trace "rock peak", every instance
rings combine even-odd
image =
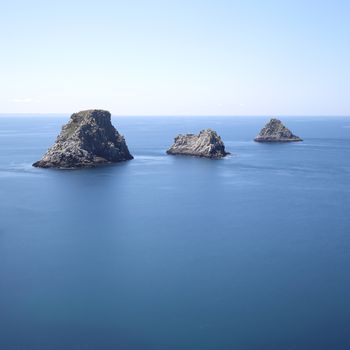
[[[271,118],[269,122],[270,123],[275,123],[282,124],[281,120],[280,120],[276,118]]]
[[[275,118],[271,118],[269,122],[265,126],[254,140],[258,142],[289,142],[302,141],[302,139],[294,134],[287,128],[283,124],[279,119]]]
[[[202,157],[211,158],[221,158],[229,154],[229,153],[225,151],[225,147],[223,142],[218,134],[214,131],[210,129],[202,130],[198,135],[192,134],[181,134],[175,137],[174,143],[167,151],[168,154],[175,155],[186,155]]]
[[[100,109],[87,109],[89,110],[85,110],[75,113],[73,113],[71,117],[72,119],[76,119],[89,118],[98,120],[99,119],[111,119],[111,114],[109,111]]]
[[[36,167],[51,168],[72,168],[93,167],[100,164],[124,161],[129,160],[133,158],[129,151],[124,138],[114,127],[111,123],[111,114],[107,111],[95,109],[91,109],[72,114],[69,122],[61,128],[62,130],[55,143],[46,153],[41,160],[32,165]]]

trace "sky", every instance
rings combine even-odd
[[[56,1],[0,0],[0,113],[72,113],[83,109],[98,108],[110,110],[114,115],[286,115],[350,115],[350,0],[300,0],[150,0],[98,1],[64,0]]]

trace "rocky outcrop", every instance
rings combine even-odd
[[[175,137],[174,144],[167,151],[168,154],[175,155],[186,155],[202,157],[211,158],[215,159],[224,157],[230,153],[225,151],[225,147],[223,142],[216,132],[210,129],[203,130],[197,135],[191,134],[179,135]]]
[[[93,167],[97,165],[125,161],[133,158],[129,151],[123,136],[118,133],[111,123],[111,115],[108,111],[100,110],[87,110],[73,114],[67,124],[63,126],[62,130],[55,143],[46,153],[41,160],[34,163],[32,166],[46,168],[66,168],[70,169],[74,168]]]
[[[292,133],[289,129],[284,126],[280,120],[272,118],[265,126],[260,132],[258,136],[254,140],[258,142],[289,142],[302,141],[302,139]]]

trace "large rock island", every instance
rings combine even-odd
[[[285,127],[279,119],[272,118],[265,126],[260,132],[258,136],[254,140],[257,142],[289,142],[302,141],[302,139],[292,133],[289,129]]]
[[[191,134],[179,135],[175,137],[174,144],[167,150],[167,154],[176,155],[186,155],[202,157],[216,159],[224,157],[230,153],[225,151],[225,147],[223,142],[218,134],[214,131],[210,129],[203,130],[197,135]]]
[[[97,165],[125,161],[133,158],[129,151],[124,138],[114,127],[111,123],[111,115],[108,111],[100,110],[87,110],[73,114],[67,124],[63,126],[62,130],[55,143],[46,153],[41,160],[34,163],[32,166],[46,168],[61,168],[70,169],[88,167],[93,167]]]

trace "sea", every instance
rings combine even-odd
[[[112,117],[112,123],[124,136],[134,160],[86,170],[37,169],[32,166],[52,144],[70,115],[0,115],[0,350],[301,350],[350,350],[350,117],[285,117],[281,120],[304,142],[277,144],[255,143],[253,139],[268,120],[264,117]],[[197,133],[206,127],[217,131],[231,155],[219,160],[167,155],[166,151],[178,133]]]

